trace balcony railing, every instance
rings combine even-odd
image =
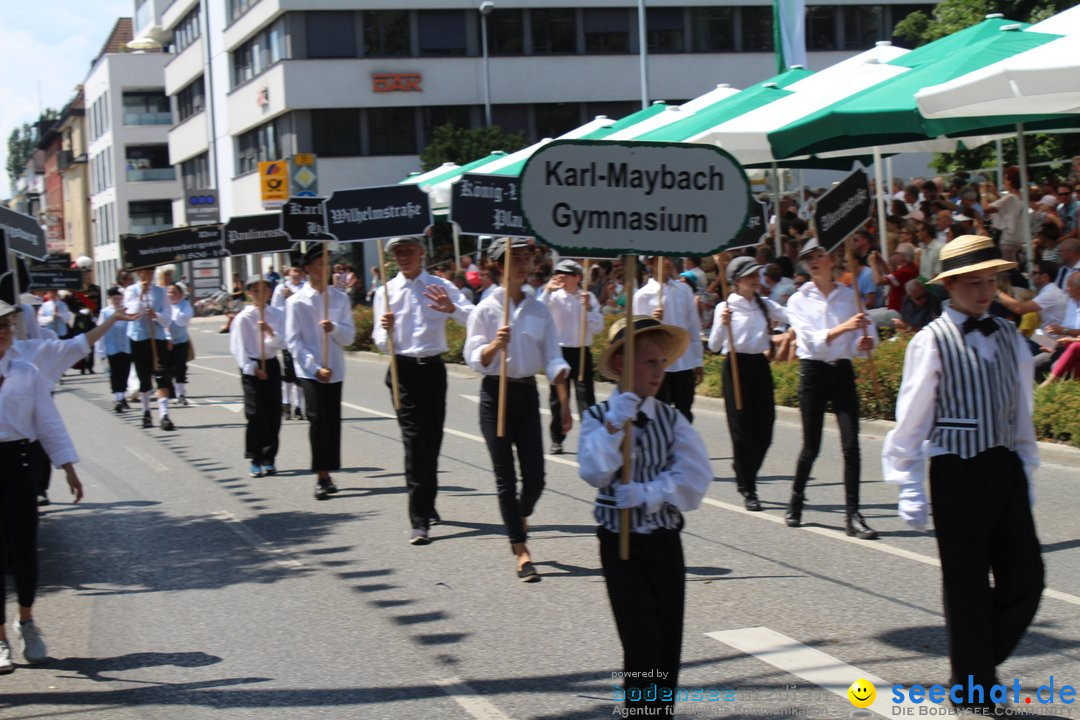
[[[125,110],[123,114],[123,123],[128,126],[149,125],[172,125],[172,113],[168,111],[153,112]]]
[[[175,167],[161,168],[127,169],[126,174],[126,178],[128,182],[167,181],[171,181],[176,179]]]
[[[132,223],[130,226],[130,232],[134,234],[144,234],[158,232],[171,229],[174,227],[171,223],[163,224],[136,224],[136,220],[132,217]]]

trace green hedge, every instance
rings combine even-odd
[[[895,402],[902,376],[904,356],[910,336],[901,335],[883,341],[873,355],[881,394],[875,390],[868,362],[864,359],[857,359],[855,364],[861,416],[865,418],[881,418],[891,420],[895,418]],[[1034,416],[1037,435],[1041,439],[1058,441],[1080,447],[1080,381],[1067,381],[1036,389]],[[772,370],[775,388],[775,398],[778,405],[798,407],[799,364],[794,361],[772,363]],[[718,398],[722,397],[721,380],[722,357],[705,352],[705,379],[698,389],[699,394]],[[373,326],[372,308],[359,305],[353,312],[358,335],[350,350],[375,350],[370,336]],[[447,332],[448,350],[442,357],[448,362],[463,364],[464,328],[448,318]],[[605,316],[605,331],[597,336],[590,349],[596,364],[607,343],[607,330],[618,316]]]

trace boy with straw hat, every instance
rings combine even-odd
[[[591,407],[583,416],[579,448],[580,476],[598,490],[595,511],[603,572],[624,655],[625,683],[621,691],[627,708],[650,708],[649,714],[672,715],[680,662],[685,594],[685,566],[679,532],[684,524],[682,513],[699,507],[713,476],[703,439],[679,410],[656,399],[668,366],[682,356],[692,338],[683,328],[664,324],[649,316],[634,317],[633,393],[615,390],[610,400]],[[624,369],[625,317],[611,326],[608,345],[600,359],[599,370],[612,379],[621,378]],[[633,419],[633,482],[622,482],[624,424]],[[618,557],[621,509],[631,510],[630,556],[625,562]]]
[[[952,680],[964,685],[964,692],[950,700],[959,707],[992,712],[1005,693],[994,690],[997,666],[1009,656],[1035,615],[1043,588],[1043,564],[1031,512],[1031,478],[1039,460],[1031,413],[1033,389],[1032,359],[1023,339],[1012,324],[986,312],[996,296],[996,275],[1015,267],[987,237],[964,235],[942,247],[941,272],[931,282],[943,283],[951,298],[943,314],[916,334],[907,348],[902,384],[897,401],[897,425],[886,437],[882,458],[884,479],[900,486],[899,514],[911,527],[924,529],[929,515],[924,487],[925,459],[930,457],[930,496],[941,565]],[[987,575],[992,570],[995,580],[992,588]]]

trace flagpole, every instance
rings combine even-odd
[[[649,108],[649,94],[647,64],[647,37],[645,0],[638,0],[638,8],[637,12],[638,26],[639,54],[641,93],[641,101],[642,109]]]
[[[509,351],[509,346],[503,348],[500,360],[499,391],[497,414],[497,438],[505,437],[505,421],[508,384],[507,371],[507,359]],[[508,326],[510,322],[510,278],[512,262],[511,243],[511,237],[506,236],[503,267],[503,288],[504,292],[503,307],[503,327]]]

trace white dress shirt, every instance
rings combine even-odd
[[[767,321],[757,301],[732,292],[726,301],[717,306],[708,343],[708,348],[714,352],[728,353],[728,332],[722,322],[722,313],[730,305],[732,313],[731,324],[736,353],[758,354],[767,352],[771,346],[771,327],[778,322],[787,322],[787,314],[785,308],[767,298],[762,298],[770,316]]]
[[[260,365],[259,330],[259,308],[250,303],[236,315],[230,327],[230,350],[243,374],[253,376]],[[267,306],[264,310],[266,322],[274,332],[273,336],[264,333],[263,348],[263,357],[272,358],[278,350],[285,349],[285,312],[279,309]]]
[[[315,380],[317,371],[324,366],[323,341],[324,332],[319,325],[323,318],[324,308],[324,296],[308,284],[289,298],[286,304],[285,340],[298,377]],[[355,328],[349,299],[343,292],[330,288],[329,320],[335,325],[329,336],[329,357],[326,363],[332,374],[329,382],[342,382],[345,376],[344,347],[349,345],[355,340]]]
[[[879,343],[876,327],[871,323],[865,330],[844,333],[829,343],[827,339],[829,330],[858,314],[854,291],[850,287],[837,283],[826,298],[812,280],[805,283],[791,297],[786,308],[788,321],[796,334],[796,354],[798,358],[828,362],[854,358],[859,353],[857,346],[859,339],[865,334],[872,338],[875,346]]]
[[[510,316],[511,336],[507,358],[507,376],[511,378],[531,377],[542,371],[552,383],[562,371],[569,371],[569,365],[564,359],[556,338],[555,326],[547,307],[534,297],[525,295],[520,305],[511,302]],[[493,341],[499,328],[503,326],[503,290],[500,286],[478,305],[469,317],[464,355],[468,366],[476,372],[486,375],[499,375],[504,348],[493,354],[490,365],[484,365],[481,358],[484,347]]]
[[[1057,324],[1064,324],[1069,297],[1059,288],[1051,282],[1047,282],[1034,297],[1033,301],[1039,308],[1040,325]]]
[[[273,293],[270,302],[270,306],[284,311],[287,299],[297,292],[306,285],[306,282],[294,283],[287,279],[285,279],[274,287]],[[291,293],[288,297],[284,294],[287,288]]]
[[[386,291],[390,292],[390,310],[394,313],[394,354],[417,358],[440,355],[448,349],[446,337],[446,319],[451,316],[459,325],[465,326],[474,306],[457,287],[447,280],[422,272],[410,281],[400,272],[387,283],[385,292],[381,287],[374,295],[374,324],[372,338],[381,351],[388,352],[387,333],[382,327],[380,319],[386,312]],[[432,301],[423,294],[431,287],[437,285],[443,288],[455,306],[454,312],[448,314],[431,307]]]
[[[580,294],[571,295],[562,287],[550,293],[544,292],[538,297],[547,306],[555,324],[558,344],[562,347],[581,347],[582,305]],[[586,314],[585,331],[586,329],[585,346],[591,345],[594,337],[603,330],[604,324],[597,297],[589,292],[590,306]]]
[[[168,330],[168,339],[176,343],[180,343],[189,342],[190,339],[187,327],[194,315],[194,308],[185,298],[175,305],[171,305],[170,312],[171,320]]]
[[[78,456],[50,393],[53,381],[40,372],[36,366],[24,360],[16,360],[9,349],[0,360],[0,442],[8,442],[21,440],[40,441],[51,462],[58,468],[65,464],[78,462]]]
[[[666,372],[677,372],[703,367],[703,347],[701,341],[701,323],[694,301],[693,291],[684,283],[668,279],[664,286],[663,301],[663,323],[681,327],[689,333],[690,341],[686,350],[678,360],[667,368]],[[654,279],[650,279],[645,285],[634,293],[633,302],[633,314],[638,315],[646,315],[651,317],[653,312],[658,306],[659,283]]]
[[[60,300],[52,300],[42,303],[37,318],[38,323],[40,327],[49,327],[61,337],[65,336],[72,321],[72,316],[67,304]]]
[[[933,445],[928,439],[934,426],[936,395],[942,372],[941,358],[931,329],[924,328],[915,335],[907,347],[901,387],[896,401],[896,427],[886,435],[882,453],[883,480],[903,486],[911,493],[923,493],[925,462],[928,458],[949,453],[946,449]],[[1034,470],[1039,464],[1037,445],[1032,417],[1033,391],[1033,365],[1031,353],[1022,335],[1016,332],[1014,347],[1017,362],[1019,394],[1013,423],[1015,448],[1024,466],[1030,484]],[[964,339],[982,359],[992,363],[997,355],[997,342],[977,331],[964,334]],[[943,313],[959,327],[968,316],[949,307]],[[913,494],[909,498],[916,500],[918,496]]]
[[[24,303],[20,303],[21,312],[19,314],[19,321],[25,339],[38,339],[42,337],[41,328],[37,320],[36,309],[31,305]]]
[[[85,333],[66,339],[42,338],[14,341],[5,356],[10,356],[12,361],[21,361],[33,364],[48,382],[50,387],[74,364],[88,355],[91,349]]]

